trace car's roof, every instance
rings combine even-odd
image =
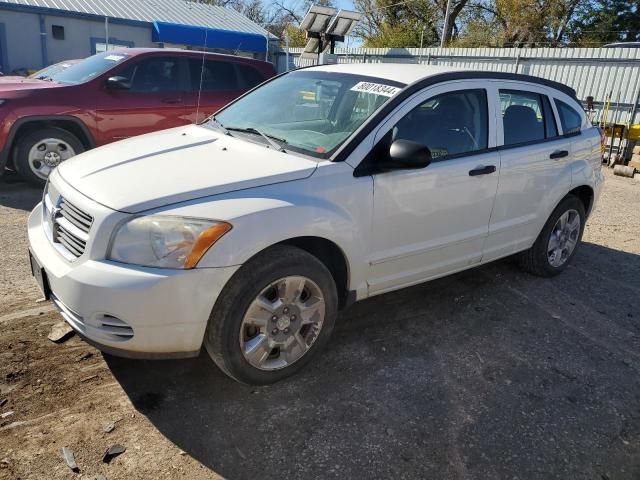
[[[534,76],[504,72],[483,71],[446,66],[386,63],[359,63],[357,64],[342,64],[324,65],[303,69],[311,70],[368,76],[402,83],[408,85],[418,82],[425,83],[434,83],[447,80],[474,79],[472,78],[486,79],[513,80],[539,84],[559,90],[575,98],[575,91],[569,87],[560,83]]]
[[[200,56],[204,54],[208,57],[225,58],[249,63],[270,64],[270,62],[266,62],[262,60],[257,60],[252,58],[235,55],[198,51],[200,50],[188,50],[176,48],[147,48],[136,47],[132,48],[119,48],[109,51],[112,52],[118,52],[133,56],[151,53],[164,54],[162,53],[179,54],[189,56]]]

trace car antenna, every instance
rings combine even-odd
[[[201,96],[203,83],[204,70],[205,58],[205,51],[207,44],[208,30],[209,29],[205,28],[205,33],[203,49],[202,54],[202,58],[200,78],[198,93],[196,113],[195,124],[199,124],[199,113],[201,100]]]

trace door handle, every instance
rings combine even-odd
[[[495,172],[497,168],[493,165],[490,165],[486,166],[478,167],[474,169],[469,171],[469,176],[476,176],[490,174]]]
[[[549,155],[550,160],[551,159],[558,159],[566,157],[570,154],[569,153],[567,150],[557,150],[553,152]]]
[[[163,99],[162,102],[168,104],[177,104],[183,101],[179,98],[177,99]]]

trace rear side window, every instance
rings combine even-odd
[[[241,84],[244,89],[250,89],[260,84],[265,80],[263,76],[254,68],[250,66],[241,64],[237,64],[240,76]]]
[[[486,149],[488,140],[488,116],[486,91],[481,89],[448,92],[431,98],[411,111],[396,124],[392,131],[391,140],[408,140],[420,143],[429,147],[433,159],[444,159],[451,156],[465,154]]]
[[[501,113],[503,117],[504,145],[515,145],[538,141],[556,137],[558,133],[553,113],[548,98],[544,95],[531,92],[512,90],[500,90]]]
[[[192,91],[198,91],[202,79],[202,91],[208,91],[239,90],[238,83],[233,63],[213,60],[207,60],[203,61],[197,58],[191,58],[188,60],[190,73]]]
[[[571,134],[580,132],[582,123],[582,116],[573,108],[567,104],[557,99],[555,101],[563,131],[564,134]]]

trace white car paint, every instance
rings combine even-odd
[[[344,161],[318,160],[294,153],[284,153],[199,126],[183,127],[134,138],[84,153],[61,165],[50,177],[52,189],[94,217],[84,255],[70,261],[52,241],[39,205],[33,210],[28,226],[31,251],[47,273],[57,305],[72,326],[101,347],[125,355],[194,355],[200,350],[210,312],[224,286],[241,265],[267,247],[292,238],[313,236],[329,240],[339,247],[347,263],[349,289],[357,300],[466,269],[530,247],[553,209],[573,187],[589,186],[596,201],[602,186],[599,133],[585,123],[582,135],[517,148],[501,149],[503,137],[497,90],[508,85],[571,101],[565,93],[527,81],[484,79],[479,72],[477,78],[439,83],[417,91],[395,107],[361,138]],[[489,150],[484,153],[433,163],[423,170],[397,171],[354,177],[354,171],[379,139],[410,109],[440,92],[463,88],[486,88],[489,105]],[[139,267],[106,260],[114,229],[134,215],[173,215],[227,221],[234,228],[217,242],[191,271]],[[447,67],[363,64],[314,67],[317,71],[360,74],[411,84],[431,76],[454,71]],[[125,341],[108,336],[98,324],[106,313],[122,319],[133,328],[134,337]],[[468,170],[484,165],[497,165],[496,173],[472,178]],[[570,155],[561,161],[548,160],[548,154],[561,147],[571,149]]]

